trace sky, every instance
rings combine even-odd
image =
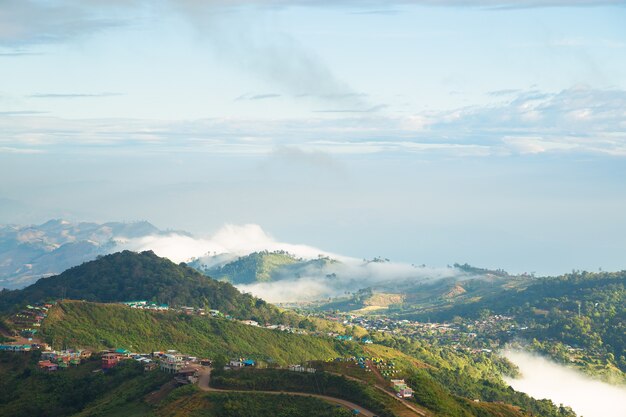
[[[200,236],[212,234],[226,224],[257,224],[281,241],[306,244],[358,258],[382,256],[396,261],[441,266],[456,262],[544,275],[579,270],[623,270],[626,241],[626,55],[626,0],[406,0],[402,1],[222,0],[0,0],[0,223],[37,223],[52,218],[93,221],[147,220],[162,228],[183,229]]]

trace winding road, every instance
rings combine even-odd
[[[352,410],[358,410],[360,415],[368,417],[376,417],[375,413],[360,406],[354,403],[341,399],[324,395],[310,393],[277,391],[260,391],[238,390],[230,390],[213,388],[209,386],[211,369],[207,367],[203,367],[199,370],[198,377],[198,385],[199,389],[209,392],[219,392],[226,393],[230,392],[249,393],[257,393],[275,395],[286,395],[308,397],[318,398],[324,401],[342,406]]]

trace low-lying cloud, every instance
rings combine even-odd
[[[291,275],[284,275],[278,280],[270,282],[262,282],[236,286],[242,291],[247,292],[271,302],[314,301],[344,295],[364,288],[382,286],[388,288],[407,283],[413,283],[433,280],[463,275],[459,270],[452,268],[434,268],[418,267],[404,263],[369,261],[364,261],[351,258],[346,258],[341,262],[326,264],[322,268],[311,266],[297,271]]]
[[[221,265],[254,252],[267,251],[284,251],[304,260],[328,259],[326,262],[311,262],[298,267],[277,272],[274,282],[261,282],[236,286],[242,291],[247,292],[271,302],[285,302],[323,299],[340,295],[360,289],[385,284],[396,284],[444,278],[460,275],[460,271],[452,268],[429,268],[381,260],[371,261],[362,260],[331,253],[308,245],[279,242],[257,225],[248,223],[247,225],[226,225],[213,235],[206,238],[196,238],[190,235],[174,232],[131,239],[118,238],[116,250],[127,249],[136,251],[151,250],[160,256],[166,257],[175,262],[180,262],[198,259],[200,264],[208,268]]]
[[[624,417],[626,413],[624,400],[626,399],[626,386],[615,386],[592,379],[574,370],[553,362],[543,357],[518,350],[509,350],[504,352],[504,356],[519,367],[522,374],[521,378],[515,379],[507,379],[507,381],[515,390],[524,392],[537,399],[550,399],[557,405],[562,404],[571,407],[578,415],[586,417]]]
[[[345,257],[306,245],[279,242],[263,230],[260,226],[255,224],[237,225],[227,224],[211,236],[204,238],[198,238],[185,234],[177,232],[161,235],[154,235],[133,239],[118,239],[119,246],[123,248],[136,251],[151,250],[160,256],[166,257],[175,262],[181,262],[188,261],[194,258],[201,258],[209,262],[210,258],[220,255],[244,256],[251,253],[265,250],[272,251],[285,251],[302,258],[309,259],[315,258],[321,255],[341,259]]]

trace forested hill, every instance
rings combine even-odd
[[[588,348],[593,351],[606,352],[608,360],[626,373],[626,359],[624,353],[626,349],[626,271],[593,273],[579,272],[551,278],[538,278],[525,288],[516,288],[485,296],[480,299],[469,300],[439,308],[422,310],[418,308],[411,312],[406,312],[401,316],[414,319],[442,321],[451,320],[456,316],[468,318],[476,318],[490,314],[504,314],[514,316],[521,325],[530,326],[527,336],[543,340],[555,340],[566,344]]]
[[[204,307],[219,310],[225,314],[229,314],[237,318],[256,318],[260,320],[274,319],[281,314],[277,308],[248,294],[243,294],[230,284],[216,281],[183,264],[178,265],[165,258],[160,258],[151,251],[137,253],[129,251],[124,251],[102,257],[72,268],[59,275],[39,280],[34,284],[21,290],[0,292],[0,311],[7,311],[25,304],[63,298],[102,302],[115,302],[137,300],[146,300],[180,306]]]

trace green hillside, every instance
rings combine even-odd
[[[134,410],[150,410],[146,406],[140,403],[128,408],[127,403],[135,401],[168,381],[170,377],[160,372],[145,373],[142,365],[129,361],[106,374],[94,371],[100,368],[100,360],[96,358],[77,367],[73,367],[62,372],[50,373],[43,372],[37,369],[38,352],[17,355],[0,351],[0,416],[21,417],[43,416],[52,417],[70,416],[96,403],[106,403],[108,408],[123,404],[126,408],[124,416],[135,415]]]
[[[223,280],[239,284],[252,283],[258,281],[270,281],[275,270],[283,266],[300,262],[301,261],[289,253],[281,251],[273,252],[264,251],[253,253],[219,267],[208,269],[205,272],[216,279]]]
[[[250,326],[229,320],[186,315],[173,312],[154,312],[138,310],[119,305],[72,301],[60,302],[52,309],[42,328],[43,337],[55,347],[71,346],[90,347],[94,349],[102,349],[112,347],[123,347],[134,351],[145,352],[173,349],[189,354],[214,358],[219,356],[236,357],[243,356],[267,361],[272,360],[280,364],[297,363],[306,360],[323,359],[358,352],[359,346],[353,343],[340,342],[333,339],[293,334]]]
[[[518,290],[525,288],[532,283],[531,277],[521,276],[498,275],[485,272],[482,276],[460,280],[456,277],[397,284],[388,288],[376,289],[368,288],[360,289],[349,297],[339,298],[327,303],[318,305],[313,309],[321,311],[328,310],[368,312],[367,307],[387,307],[383,314],[438,311],[460,303],[477,301],[484,297],[496,297],[500,294],[513,289]],[[477,268],[471,268],[471,273],[477,274],[481,271],[487,271]],[[375,308],[370,308],[370,312],[376,312]]]
[[[183,264],[178,265],[165,258],[160,258],[150,251],[139,253],[124,251],[94,260],[68,270],[59,275],[37,281],[35,284],[21,290],[0,292],[0,312],[6,312],[20,307],[26,304],[62,298],[102,302],[115,302],[135,300],[146,300],[173,305],[201,307],[215,309],[238,318],[252,318],[257,320],[278,322],[286,317],[277,308],[248,294],[242,294],[229,283],[215,281]]]
[[[456,317],[477,318],[490,314],[503,314],[513,316],[518,326],[528,328],[523,335],[528,339],[537,339],[533,347],[563,362],[570,362],[567,349],[563,344],[583,348],[597,356],[603,358],[604,363],[595,364],[588,360],[584,360],[588,366],[621,369],[622,373],[626,371],[626,271],[609,273],[605,272],[599,273],[577,272],[557,277],[534,279],[522,287],[515,287],[471,299],[465,299],[439,307],[416,305],[401,312],[398,317],[411,319],[441,321],[452,320]],[[601,373],[602,369],[589,369],[590,373]]]
[[[210,267],[202,263],[201,259],[193,260],[189,265],[205,274],[218,280],[230,282],[234,284],[248,284],[256,282],[264,282],[285,279],[293,279],[314,271],[318,273],[338,261],[323,256],[310,260],[300,259],[284,251],[262,251],[243,256],[222,265]]]

